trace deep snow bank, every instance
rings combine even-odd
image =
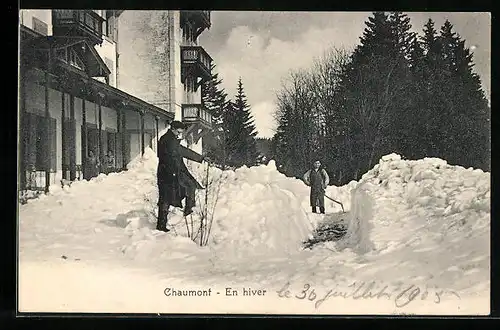
[[[274,162],[270,162],[267,166],[261,166],[254,168],[240,168],[233,172],[228,172],[220,178],[224,180],[219,193],[218,205],[214,217],[216,226],[213,237],[213,242],[218,245],[231,245],[233,249],[244,250],[253,253],[264,253],[269,248],[284,252],[292,252],[300,249],[301,242],[308,237],[312,229],[308,216],[302,206],[302,202],[307,193],[306,187],[298,180],[292,180],[279,173],[276,169]]]
[[[420,160],[401,160],[400,156],[393,154],[383,157],[377,165],[363,176],[359,184],[375,203],[370,216],[373,226],[372,238],[378,250],[391,241],[402,240],[405,235],[415,239],[415,233],[422,232],[427,238],[440,239],[446,236],[481,237],[488,235],[490,219],[490,174],[480,170],[468,169],[458,166],[450,166],[444,160],[433,158],[427,158]],[[395,213],[399,218],[394,218]]]
[[[447,282],[454,283],[459,289],[477,292],[485,289],[484,285],[489,282],[490,242],[490,174],[476,169],[448,165],[443,159],[427,158],[420,160],[402,160],[400,156],[392,154],[383,157],[375,167],[364,175],[353,191],[352,198],[352,221],[349,235],[344,241],[338,242],[337,247],[354,247],[359,252],[367,253],[366,258],[376,260],[381,264],[391,263],[395,265],[401,263],[406,264],[399,266],[407,275],[434,281],[443,285]]]

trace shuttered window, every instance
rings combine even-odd
[[[75,151],[76,145],[76,121],[66,118],[64,125],[65,127],[65,136],[63,149],[65,152],[63,156],[64,158],[64,162],[67,168],[62,170],[70,171],[71,161],[71,154]]]
[[[31,113],[26,113],[26,118],[24,122],[26,132],[24,136],[25,150],[25,160],[27,170],[33,170],[42,171],[46,169],[47,162],[49,162],[50,170],[52,172],[57,172],[57,138],[56,119],[52,118],[48,118],[48,128],[47,125],[47,118]]]

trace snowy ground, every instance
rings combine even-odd
[[[342,240],[303,250],[301,246],[322,217],[309,213],[308,188],[299,180],[287,178],[276,171],[274,164],[225,172],[211,168],[208,207],[214,219],[210,245],[201,248],[187,237],[184,221],[177,209],[169,221],[174,230],[167,234],[155,230],[156,195],[155,176],[157,160],[153,151],[148,149],[143,159],[136,159],[126,172],[100,176],[89,182],[76,182],[69,188],[52,187],[51,193],[19,207],[19,305],[21,311],[82,312],[213,313],[386,314],[414,313],[419,314],[489,314],[490,259],[490,173],[452,166],[439,159],[405,161],[394,155],[386,156],[358,182],[352,182],[345,186],[328,188],[327,195],[343,202],[347,212],[343,215],[339,206],[327,200],[327,217],[346,218],[349,222],[349,234]],[[175,290],[210,290],[210,296],[174,297],[167,288]],[[207,166],[189,164],[202,183]],[[199,191],[197,211],[204,206],[204,191]]]

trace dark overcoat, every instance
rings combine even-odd
[[[175,207],[182,207],[181,201],[187,196],[189,189],[204,189],[189,171],[182,158],[186,158],[200,163],[203,161],[203,157],[195,152],[181,145],[180,140],[176,138],[172,131],[168,130],[160,139],[158,143],[158,156],[159,160],[157,172],[157,176],[159,192],[159,198],[160,202],[167,203]]]

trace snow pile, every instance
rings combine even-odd
[[[215,216],[216,225],[213,238],[213,242],[217,244],[232,245],[232,249],[240,251],[245,250],[250,253],[265,253],[267,248],[285,252],[299,251],[302,242],[310,234],[312,227],[307,215],[301,205],[304,195],[307,195],[307,190],[299,180],[290,180],[276,170],[274,162],[270,162],[267,166],[263,165],[252,169],[244,167],[228,173],[225,184],[221,187],[218,207]]]
[[[400,226],[403,232],[410,230],[407,226],[419,226],[440,235],[480,235],[485,234],[484,230],[489,229],[490,201],[490,174],[481,170],[448,165],[445,160],[434,158],[427,158],[420,160],[401,160],[400,156],[392,154],[383,157],[377,165],[363,176],[360,182],[375,201],[377,206],[373,214],[374,225],[379,229],[391,235],[391,241],[399,234],[391,230],[386,230],[392,225]],[[409,215],[398,219],[390,219],[395,221],[389,221],[390,214],[403,214]]]
[[[432,277],[447,273],[443,278],[453,277],[457,279],[461,271],[481,277],[475,283],[484,283],[489,280],[490,203],[490,174],[481,170],[448,165],[443,159],[427,158],[419,160],[402,160],[400,156],[392,154],[383,157],[377,165],[363,176],[353,194],[352,227],[351,232],[357,234],[350,238],[365,253],[371,250],[370,256],[379,256],[387,255],[397,259],[394,254],[413,260],[413,264],[407,271],[416,275],[422,269],[433,270]],[[435,258],[438,254],[451,256],[447,258]],[[462,277],[462,286],[466,286],[467,280]]]
[[[144,222],[149,223],[154,222],[154,215],[150,213],[146,207],[144,197],[156,188],[153,183],[156,169],[152,168],[151,160],[157,156],[150,149],[142,159],[138,158],[133,161],[130,170],[120,173],[102,174],[88,181],[75,181],[69,186],[51,185],[49,194],[41,195],[38,199],[30,200],[19,208],[20,241],[30,244],[39,243],[39,238],[47,235],[60,234],[57,238],[62,240],[63,244],[80,243],[84,246],[91,244],[85,234],[94,232],[100,223],[122,228],[121,223],[128,223],[138,217]]]
[[[351,208],[347,218],[347,234],[340,240],[336,243],[336,247],[341,249],[345,248],[349,248],[358,253],[365,254],[374,248],[373,244],[370,239],[370,234],[373,223],[373,216],[374,200],[366,191],[366,184],[361,184],[352,191]]]
[[[295,252],[301,249],[301,244],[310,234],[313,228],[310,219],[302,206],[304,197],[308,196],[308,188],[299,180],[288,178],[277,171],[273,160],[267,164],[249,168],[245,166],[233,171],[222,171],[216,168],[211,168],[209,172],[208,200],[209,220],[213,219],[211,235],[211,245],[218,250],[223,250],[227,253],[238,255],[267,253],[271,250],[280,253],[288,253]],[[206,184],[206,164],[200,164],[189,162],[188,166],[194,175],[202,184]],[[204,209],[205,190],[198,190],[197,195],[197,205],[194,210],[194,217],[195,221],[199,220],[199,212]],[[173,215],[169,223],[182,225],[183,220],[180,215]]]

